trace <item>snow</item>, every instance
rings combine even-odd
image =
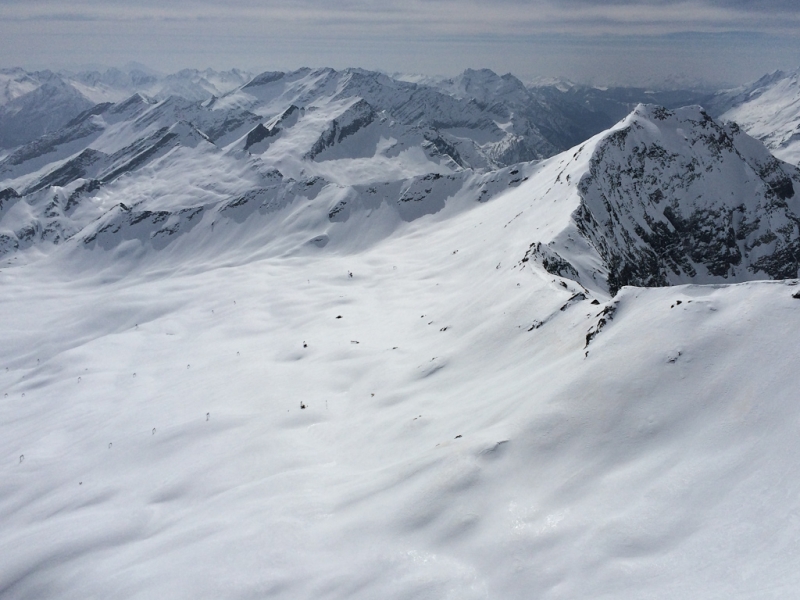
[[[35,90],[39,86],[37,81],[22,69],[16,68],[14,69],[0,69],[0,106],[6,105],[17,98]]]
[[[380,243],[363,247],[351,236],[322,250],[276,240],[258,252],[150,253],[130,265],[96,260],[98,251],[52,256],[1,271],[4,344],[0,353],[3,416],[0,421],[3,534],[0,585],[4,596],[227,597],[549,597],[762,597],[765,589],[784,596],[796,589],[798,466],[793,341],[800,305],[784,282],[622,290],[613,319],[585,350],[585,334],[602,308],[585,301],[560,310],[572,293],[540,269],[515,270],[508,256],[530,230],[502,227],[519,209],[512,193],[464,212],[448,209],[399,227]],[[386,227],[387,211],[360,215],[358,227]],[[303,219],[301,207],[286,207],[293,219]],[[527,332],[534,319],[546,324]]]
[[[617,257],[641,273],[619,283],[656,285],[740,281],[751,279],[758,270],[775,277],[796,277],[799,264],[783,264],[783,275],[771,273],[770,259],[795,242],[765,233],[764,226],[774,231],[795,231],[795,217],[800,211],[794,185],[800,183],[800,171],[774,159],[761,144],[733,125],[718,125],[699,107],[687,107],[671,111],[651,105],[639,105],[629,116],[608,133],[599,135],[583,145],[559,175],[579,190],[573,227],[567,227],[553,247],[563,258],[580,260],[588,251],[566,245],[579,235],[587,238],[609,266],[609,290],[614,293],[614,251],[607,248],[622,247]],[[579,279],[587,286],[595,276],[583,274]],[[644,247],[649,258],[632,258]],[[645,265],[652,260],[661,266],[653,271]],[[581,153],[584,159],[572,165]],[[592,153],[588,166],[585,154]]]
[[[778,71],[763,78],[750,86],[734,90],[723,96],[731,106],[721,117],[736,122],[752,136],[764,142],[776,157],[795,165],[800,165],[800,71],[786,73]]]
[[[216,71],[209,69],[202,71],[188,69],[166,76],[143,71],[135,64],[125,70],[111,69],[104,71],[65,72],[54,73],[50,71],[27,72],[21,69],[0,69],[0,147],[10,149],[27,144],[46,134],[56,132],[96,104],[107,103],[121,103],[136,93],[160,100],[176,97],[192,102],[202,102],[237,89],[251,80],[252,74],[240,70]]]
[[[465,167],[432,148],[431,134],[391,115],[414,113],[390,92],[401,85],[362,71],[309,70],[268,75],[204,105],[190,100],[136,98],[93,115],[98,130],[83,140],[100,158],[72,180],[18,196],[2,196],[0,225],[20,246],[0,248],[0,523],[0,598],[526,598],[786,598],[800,586],[800,469],[795,340],[800,319],[800,286],[795,278],[769,282],[753,261],[795,243],[798,170],[771,157],[764,147],[731,125],[716,125],[698,106],[672,111],[643,105],[615,127],[552,159],[494,169]],[[609,289],[613,252],[627,261],[654,250],[649,236],[663,216],[647,185],[670,190],[671,207],[701,221],[702,243],[721,235],[753,255],[734,270],[711,276],[701,260],[690,263],[695,272],[663,270],[671,287]],[[52,170],[24,163],[0,184],[22,191]],[[467,73],[472,83],[517,84],[484,71]],[[244,142],[258,122],[272,133],[246,151]],[[721,233],[701,218],[703,211],[723,216]],[[443,115],[458,105],[444,99],[430,110]],[[61,147],[51,169],[75,158]],[[680,241],[687,256],[703,244]],[[641,177],[628,175],[641,156]]]
[[[135,66],[127,70],[109,69],[103,72],[97,71],[85,71],[77,73],[61,73],[63,77],[81,93],[95,102],[121,102],[136,92],[142,93],[160,100],[173,96],[195,101],[206,100],[213,96],[219,96],[231,91],[249,82],[252,77],[251,73],[235,69],[228,71],[185,69],[173,74],[161,75],[154,72],[145,72]]]

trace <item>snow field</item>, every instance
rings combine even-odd
[[[580,287],[518,260],[536,223],[525,186],[467,212],[454,204],[435,214],[402,224],[385,208],[371,213],[369,224],[392,233],[382,241],[347,242],[346,233],[322,249],[277,239],[260,251],[198,252],[180,240],[163,252],[131,251],[131,263],[104,267],[98,251],[62,252],[0,271],[3,343],[0,353],[0,458],[0,513],[5,526],[0,541],[0,587],[2,597],[387,598],[757,598],[790,596],[797,587],[798,429],[794,343],[800,305],[784,282],[624,290],[614,300],[580,301],[560,310]],[[586,334],[611,304],[617,311],[586,348]],[[344,225],[354,233],[368,222],[363,211]],[[299,217],[295,238],[309,225]]]

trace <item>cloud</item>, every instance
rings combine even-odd
[[[413,34],[460,33],[465,35],[530,33],[558,31],[575,33],[652,34],[686,31],[714,31],[737,30],[762,31],[800,29],[800,11],[795,0],[497,0],[490,2],[478,0],[342,0],[334,4],[328,0],[230,0],[224,4],[209,0],[178,0],[172,1],[140,0],[135,3],[119,0],[42,0],[35,2],[4,0],[3,20],[72,20],[76,18],[113,21],[204,20],[280,23],[282,27],[303,29],[312,26],[368,26],[382,33],[405,30]]]
[[[38,68],[55,64],[103,61],[119,65],[134,59],[164,70],[194,66],[288,68],[302,66],[361,66],[400,71],[451,74],[466,67],[486,66],[523,75],[561,75],[582,80],[630,81],[671,74],[737,82],[776,68],[793,68],[800,52],[800,11],[795,0],[493,0],[230,0],[225,4],[212,0],[0,0],[0,39],[4,40],[3,60],[10,66],[35,63]]]

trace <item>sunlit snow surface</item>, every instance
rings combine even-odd
[[[800,587],[800,414],[796,347],[800,312],[794,281],[650,289],[624,288],[618,296],[567,302],[581,287],[520,261],[520,249],[540,236],[535,194],[525,184],[484,204],[452,201],[441,211],[405,223],[386,207],[354,213],[323,248],[307,240],[329,221],[299,201],[272,214],[273,230],[257,212],[238,229],[218,230],[205,244],[178,241],[161,251],[145,250],[135,238],[109,252],[60,245],[48,255],[7,254],[0,269],[0,598],[434,598],[790,598]],[[603,310],[612,317],[586,347],[588,332],[597,330]],[[239,239],[267,227],[256,245]]]
[[[795,165],[800,165],[800,70],[787,73],[779,71],[766,76],[748,87],[729,92],[733,106],[722,115],[723,119],[734,121],[740,125],[752,136],[762,141],[776,157]]]

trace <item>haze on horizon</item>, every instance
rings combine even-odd
[[[0,35],[2,39],[2,67],[47,68],[78,68],[88,65],[121,66],[134,60],[164,72],[187,68],[295,69],[302,66],[361,67],[392,72],[450,75],[468,68],[488,67],[500,73],[511,72],[522,78],[559,77],[598,84],[652,84],[674,79],[677,83],[739,84],[774,70],[800,67],[800,11],[795,0],[610,0],[497,0],[489,4],[471,0],[345,0],[335,4],[321,0],[234,0],[224,5],[206,0],[142,0],[134,5],[120,0],[5,0],[0,11]]]

